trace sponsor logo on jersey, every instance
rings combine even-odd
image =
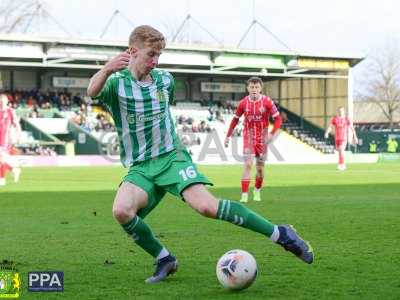
[[[128,114],[127,117],[127,122],[130,124],[134,124],[137,122],[146,122],[160,120],[160,121],[166,118],[166,114],[165,112],[161,112],[159,113],[148,116],[146,116],[142,114],[138,115],[139,114]]]

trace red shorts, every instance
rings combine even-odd
[[[265,141],[254,141],[250,139],[244,139],[243,148],[243,154],[246,155],[250,155],[248,154],[254,155],[257,157],[262,157],[266,155],[267,149],[267,145],[263,142]]]
[[[335,140],[335,143],[336,149],[342,148],[340,149],[345,149],[347,145],[347,141],[345,140]]]
[[[0,153],[11,154],[12,147],[8,146],[1,146],[0,144]]]
[[[257,157],[265,157],[267,150],[267,143],[268,133],[268,129],[260,126],[250,130],[244,130],[243,135],[243,155],[254,155]]]
[[[257,157],[261,157],[265,155],[266,154],[266,150],[267,148],[262,144],[257,144],[252,147],[245,147],[244,145],[243,153],[246,155],[250,155],[248,154],[254,155]]]

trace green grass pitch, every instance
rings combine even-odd
[[[145,219],[159,238],[180,260],[179,272],[158,285],[146,285],[143,280],[153,272],[153,260],[128,238],[114,220],[111,213],[112,202],[121,177],[126,173],[119,167],[57,168],[24,168],[19,185],[11,183],[0,189],[0,261],[6,259],[16,262],[22,278],[22,299],[400,299],[400,164],[351,164],[346,172],[337,172],[334,165],[278,165],[266,167],[266,185],[262,193],[263,201],[259,203],[250,202],[248,206],[276,223],[290,223],[313,245],[316,256],[314,265],[306,265],[262,236],[227,223],[204,218],[196,214],[179,199],[169,196]],[[215,266],[219,257],[227,251],[236,248],[247,250],[254,255],[258,263],[259,275],[255,283],[247,290],[237,293],[226,291],[218,283],[215,274]],[[209,167],[199,168],[216,184],[211,189],[216,196],[229,199],[238,199],[240,191],[241,166]],[[28,271],[64,270],[65,288],[64,293],[33,293],[27,291]]]

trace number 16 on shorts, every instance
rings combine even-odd
[[[182,177],[184,181],[187,181],[188,179],[192,179],[197,177],[197,173],[194,167],[195,166],[189,166],[188,168],[182,169],[178,172]]]

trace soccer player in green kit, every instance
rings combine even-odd
[[[121,161],[129,170],[119,187],[113,205],[113,215],[125,232],[127,232],[139,246],[156,259],[156,269],[153,275],[146,280],[147,283],[159,282],[178,269],[178,261],[164,245],[156,238],[144,219],[157,205],[167,192],[184,199],[187,205],[203,216],[226,221],[262,234],[294,254],[305,262],[311,264],[314,257],[312,249],[309,244],[300,238],[290,225],[276,225],[236,201],[215,198],[205,187],[212,184],[203,174],[199,173],[186,149],[181,145],[176,133],[169,107],[174,97],[174,78],[170,73],[155,68],[165,45],[164,36],[151,26],[144,25],[135,28],[130,35],[128,49],[124,52],[108,61],[91,79],[87,91],[88,95],[103,102],[112,114],[119,135]]]

